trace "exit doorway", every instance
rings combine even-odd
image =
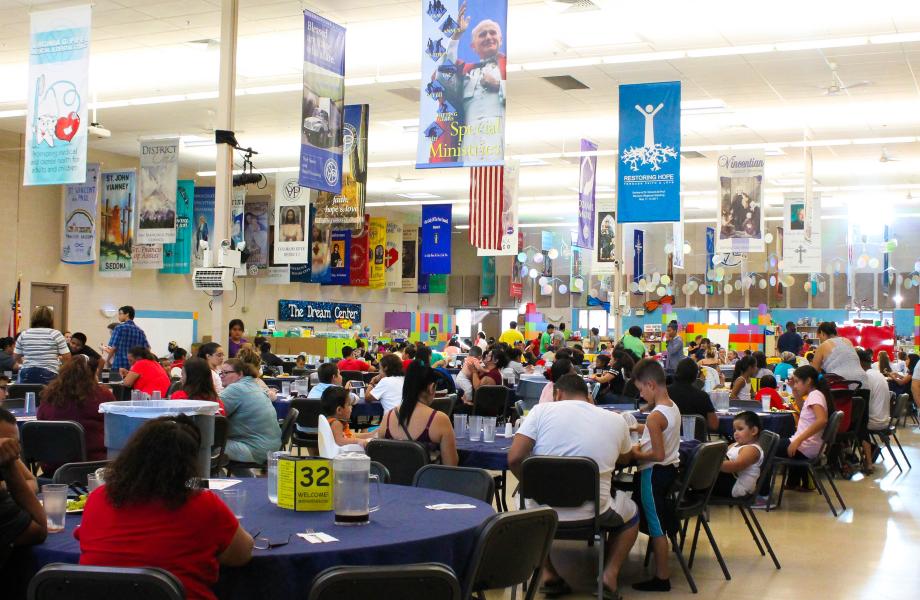
[[[68,286],[64,284],[44,283],[32,283],[30,296],[31,304],[30,310],[24,315],[22,329],[28,328],[29,319],[32,311],[39,307],[44,306],[51,307],[54,319],[54,328],[63,333],[67,330],[68,316]]]

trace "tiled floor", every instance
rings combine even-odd
[[[835,520],[819,493],[786,493],[780,512],[757,512],[783,568],[776,571],[769,557],[760,555],[737,509],[713,508],[712,529],[733,577],[726,582],[703,533],[693,571],[700,594],[692,594],[672,553],[672,591],[668,594],[634,592],[629,584],[647,577],[641,566],[647,539],[641,533],[621,574],[620,587],[625,598],[709,599],[742,600],[863,599],[912,600],[920,597],[920,427],[909,427],[899,430],[899,436],[915,468],[901,475],[885,452],[885,465],[877,462],[875,474],[865,480],[859,475],[852,481],[836,481],[849,509]],[[563,542],[553,547],[553,562],[577,592],[564,598],[579,600],[592,599],[596,553],[582,544]],[[508,592],[487,594],[490,600],[511,596]]]

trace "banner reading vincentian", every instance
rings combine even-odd
[[[275,204],[274,251],[273,255],[275,264],[302,264],[309,260],[309,243],[306,236],[307,226],[309,219],[309,190],[299,184],[296,177],[287,177],[279,173],[276,178]]]
[[[31,13],[27,113],[25,131],[24,185],[39,185],[85,183],[88,117],[88,62],[90,50],[91,6],[87,5]]]
[[[369,256],[370,266],[369,287],[372,289],[384,289],[386,286],[386,268],[385,261],[387,220],[383,218],[372,217],[370,220],[369,241]]]
[[[402,271],[403,231],[403,224],[396,222],[388,221],[386,231],[386,252],[385,257],[386,277],[386,285],[387,289],[400,290],[402,287]]]
[[[345,51],[345,28],[309,11],[304,11],[304,45],[303,90],[299,184],[305,187],[337,194],[342,190],[342,163]]]
[[[248,275],[253,276],[259,276],[264,274],[269,265],[269,217],[271,210],[271,196],[252,196],[247,197],[244,208],[244,238],[249,255],[247,262]]]
[[[594,257],[590,272],[595,275],[608,275],[616,273],[616,237],[617,225],[615,207],[615,201],[611,199],[596,200],[596,213],[594,220],[597,233]]]
[[[451,270],[451,237],[452,205],[426,205],[422,207],[421,249],[420,272],[426,274],[449,274]]]
[[[403,226],[402,243],[402,259],[401,288],[403,292],[414,293],[418,291],[418,229],[417,224],[407,224]]]
[[[194,225],[192,221],[194,190],[194,180],[179,180],[177,185],[176,200],[176,241],[171,244],[163,244],[163,267],[160,273],[169,274],[186,274],[190,272],[192,246],[191,238]]]
[[[138,219],[137,242],[141,244],[162,244],[175,242],[176,216],[176,195],[178,176],[179,138],[164,138],[162,139],[141,139],[140,144],[140,172],[138,186]]]
[[[506,91],[506,46],[507,0],[422,0],[422,77],[420,95],[420,120],[418,138],[417,168],[488,166],[503,164]]]
[[[192,254],[194,267],[200,267],[203,263],[204,252],[201,242],[209,242],[212,258],[215,250],[211,237],[214,230],[215,196],[215,187],[194,187],[193,223],[194,231],[192,238]]]
[[[619,141],[617,207],[619,223],[671,222],[680,220],[680,160],[681,126],[680,118],[681,82],[619,85]]]
[[[574,245],[581,248],[590,250],[594,250],[594,229],[597,159],[596,152],[598,148],[596,144],[586,139],[581,139],[581,153],[591,152],[596,154],[580,156],[580,169],[578,199],[579,212],[578,217],[578,223]]]
[[[360,234],[363,224],[367,178],[367,139],[369,112],[369,105],[350,105],[345,107],[344,117],[342,189],[340,194],[328,192],[318,192],[314,201],[317,211],[315,222],[321,225],[331,225],[338,229],[350,228],[353,234]]]
[[[95,260],[96,230],[96,217],[98,210],[100,167],[99,163],[88,163],[85,183],[65,185],[64,190],[64,209],[63,240],[61,254],[61,261],[68,264],[92,264]]]
[[[762,149],[735,153],[726,153],[718,158],[718,167],[720,190],[720,199],[718,208],[716,248],[717,252],[764,252],[764,225],[765,209],[763,201],[764,156]]]
[[[130,277],[132,269],[132,252],[134,232],[134,219],[136,191],[136,171],[132,169],[102,173],[101,227],[99,261],[100,276],[125,278]]]
[[[368,238],[369,230],[369,215],[364,215],[364,227],[359,235],[352,234],[351,247],[351,265],[350,274],[351,286],[364,287],[369,286],[369,242]]]
[[[351,253],[351,230],[332,230],[330,261],[331,265],[331,276],[328,283],[338,285],[350,285]]]

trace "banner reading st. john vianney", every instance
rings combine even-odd
[[[304,11],[304,50],[300,169],[298,182],[304,187],[339,194],[342,188],[342,158],[344,91],[345,32],[344,28],[309,11]]]
[[[84,184],[71,184],[64,187],[64,225],[61,261],[68,264],[91,264],[95,261],[96,217],[98,213],[98,200],[100,169],[99,163],[88,163],[87,167],[86,180]]]
[[[506,91],[506,46],[507,0],[422,0],[422,77],[420,95],[420,120],[418,138],[417,168],[490,166],[503,164]]]
[[[102,192],[100,226],[100,242],[99,265],[100,275],[104,277],[130,277],[132,269],[132,254],[134,231],[134,218],[136,194],[136,171],[132,169],[102,173]]]

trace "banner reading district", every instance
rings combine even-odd
[[[342,189],[342,160],[344,89],[345,33],[344,28],[309,11],[304,11],[304,51],[300,170],[299,183],[304,187],[339,194]]]
[[[618,219],[620,223],[671,222],[680,221],[680,157],[681,129],[680,118],[681,82],[623,85],[619,86],[619,142],[618,173]]]
[[[422,0],[422,78],[420,94],[420,120],[418,136],[417,168],[433,168],[503,165],[506,92],[506,47],[507,0]]]
[[[31,13],[27,116],[25,134],[24,185],[39,185],[81,183],[85,182],[88,120],[88,62],[90,50],[91,5],[80,6]]]
[[[141,139],[140,144],[140,173],[138,185],[138,219],[137,240],[138,244],[155,244],[174,243],[176,238],[176,199],[178,176],[179,138],[168,139]]]
[[[64,225],[61,261],[68,264],[92,264],[95,259],[96,221],[98,202],[100,167],[99,163],[88,163],[87,167],[86,180],[84,184],[71,184],[64,187]]]

